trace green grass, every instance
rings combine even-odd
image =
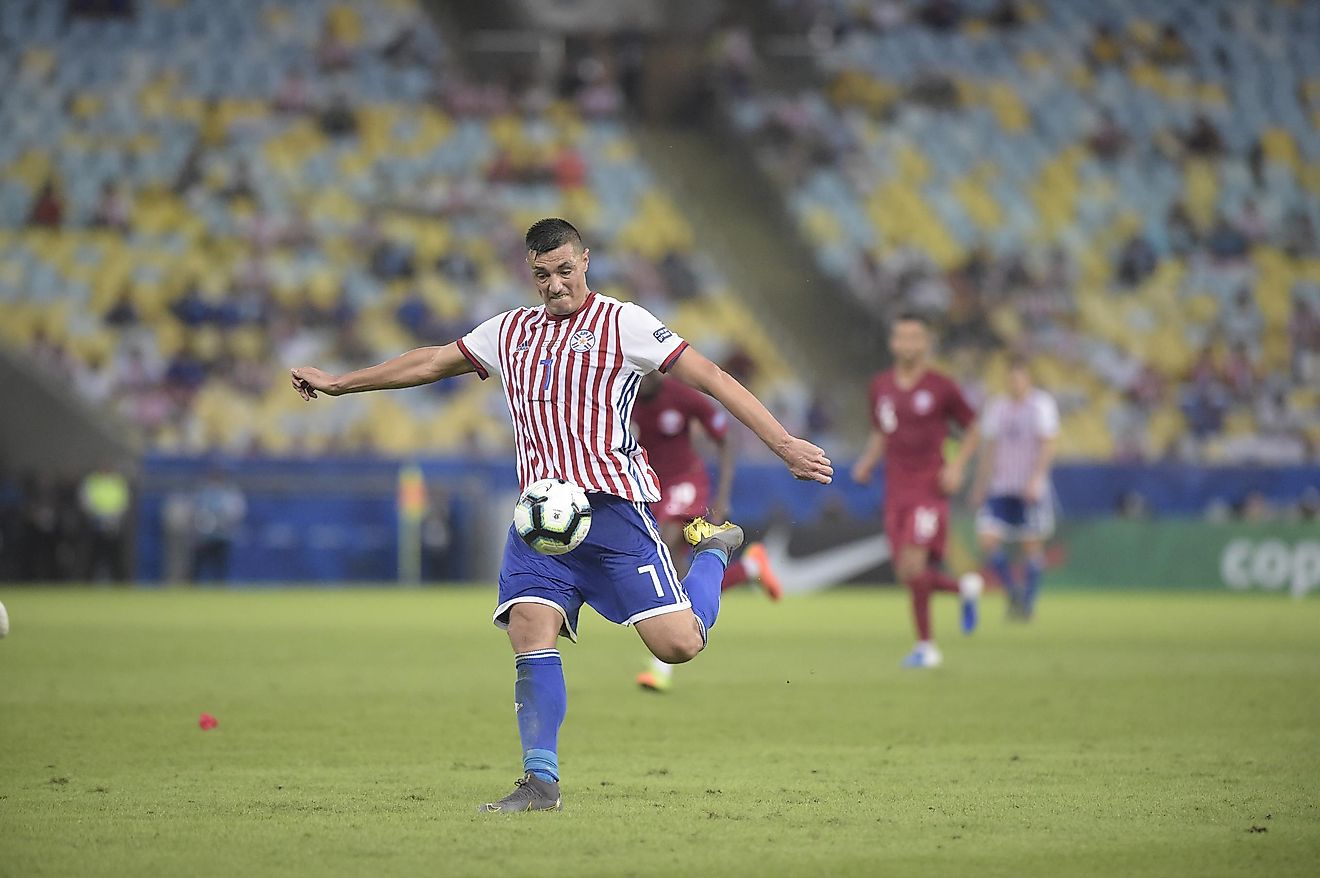
[[[901,672],[896,663],[909,644],[906,606],[898,594],[852,591],[770,605],[750,593],[732,596],[708,653],[680,671],[675,691],[662,698],[633,690],[644,657],[633,633],[584,617],[582,644],[565,646],[571,706],[561,744],[565,805],[561,814],[477,816],[473,806],[505,792],[520,771],[512,705],[512,663],[504,637],[485,621],[494,594],[482,591],[123,592],[8,590],[14,632],[0,644],[0,874],[7,875],[896,875],[1314,875],[1320,853],[1320,603],[1259,596],[1080,593],[1048,595],[1035,626],[1007,627],[992,600],[984,631],[969,640],[953,635],[954,603],[936,607],[947,666],[934,673]],[[203,710],[219,717],[219,729],[203,733],[195,722]]]

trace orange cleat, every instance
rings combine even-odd
[[[636,679],[638,685],[647,690],[659,693],[667,692],[672,686],[672,677],[668,677],[649,670],[639,674]]]
[[[772,601],[778,601],[782,598],[783,592],[782,585],[775,572],[763,544],[758,542],[750,545],[744,550],[744,557],[749,558],[759,571],[756,580]]]

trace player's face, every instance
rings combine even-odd
[[[918,365],[925,359],[930,345],[929,332],[923,324],[917,321],[906,320],[895,323],[891,331],[890,342],[890,350],[896,362],[905,367]]]
[[[1020,367],[1015,367],[1010,369],[1008,376],[1009,393],[1016,399],[1021,399],[1025,397],[1031,388],[1031,378],[1027,369]]]
[[[579,252],[570,242],[554,250],[538,254],[529,251],[528,260],[538,294],[549,313],[558,316],[572,314],[584,303],[589,293],[586,276],[589,260],[589,250],[584,249]]]

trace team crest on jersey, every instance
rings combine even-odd
[[[667,436],[674,436],[682,432],[685,422],[684,416],[679,411],[672,409],[666,409],[659,414],[658,425],[662,433]]]
[[[913,407],[918,414],[926,414],[931,411],[934,402],[932,394],[928,391],[923,389],[916,392],[913,397]]]
[[[584,353],[591,351],[595,347],[597,340],[595,334],[589,330],[584,329],[576,332],[571,337],[569,346],[573,352]]]

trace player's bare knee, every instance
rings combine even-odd
[[[677,632],[658,643],[649,646],[654,656],[667,664],[681,664],[690,661],[704,649],[705,643],[697,629],[687,634]]]
[[[555,644],[559,633],[560,619],[556,611],[543,605],[526,603],[518,603],[510,607],[508,615],[508,634],[511,645],[515,653],[526,652],[530,650],[552,648]]]

